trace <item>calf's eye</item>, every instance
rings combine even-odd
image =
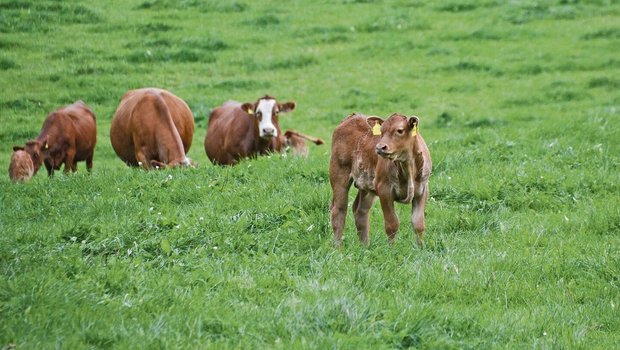
[[[398,130],[397,128],[397,133],[398,135],[402,135],[404,133],[404,129],[400,128]]]

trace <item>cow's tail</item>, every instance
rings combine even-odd
[[[182,140],[178,130],[171,115],[170,110],[163,98],[160,94],[154,94],[155,99],[154,104],[159,116],[168,124],[168,128],[172,134],[172,136],[175,141],[174,147],[178,148],[179,156],[185,156],[185,152]],[[171,161],[172,159],[167,160]]]

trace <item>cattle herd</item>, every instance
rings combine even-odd
[[[369,243],[369,213],[375,197],[379,197],[383,213],[385,230],[390,242],[394,240],[399,227],[399,221],[394,209],[394,202],[412,203],[411,221],[418,245],[423,245],[423,235],[425,227],[424,210],[428,195],[428,183],[432,167],[430,153],[419,131],[419,117],[394,114],[385,120],[375,116],[368,117],[354,113],[341,122],[333,133],[329,174],[333,196],[330,209],[335,245],[342,243],[350,186],[354,185],[359,190],[351,207],[360,242]],[[128,165],[142,167],[146,170],[195,165],[187,156],[194,135],[194,117],[189,107],[182,99],[163,89],[145,88],[129,91],[123,96],[112,120],[110,132],[110,141],[117,156]],[[243,103],[229,101],[213,109],[210,115],[204,145],[207,156],[214,165],[236,165],[241,159],[290,150],[296,155],[307,156],[306,140],[318,145],[323,144],[322,140],[293,130],[281,131],[278,120],[279,114],[289,112],[296,108],[295,102],[280,103],[273,96],[265,95],[254,102]],[[34,176],[43,163],[50,177],[64,164],[64,172],[77,171],[77,161],[85,161],[87,170],[91,172],[97,133],[95,113],[83,102],[79,101],[48,114],[37,138],[26,142],[25,146],[14,146],[9,168],[9,177],[16,182],[24,182]]]

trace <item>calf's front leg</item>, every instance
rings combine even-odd
[[[396,237],[399,226],[399,221],[395,211],[393,198],[388,196],[380,196],[380,201],[383,214],[384,218],[384,225],[387,236],[390,243],[393,243]]]

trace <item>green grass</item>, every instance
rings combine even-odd
[[[140,0],[136,1],[0,1],[0,169],[7,169],[12,147],[36,136],[47,113],[80,98],[93,107],[98,119],[98,141],[92,175],[80,164],[78,173],[47,178],[44,171],[27,184],[12,184],[4,172],[0,185],[0,347],[36,348],[473,348],[553,348],[610,349],[620,344],[620,79],[620,4],[616,1],[382,1],[362,0],[285,2]],[[394,112],[418,115],[434,162],[427,216],[426,249],[417,249],[409,221],[410,207],[398,206],[401,228],[397,242],[390,247],[384,234],[380,205],[371,210],[371,246],[359,245],[349,213],[343,249],[334,249],[327,213],[331,196],[328,174],[329,146],[311,147],[308,160],[278,155],[245,161],[235,168],[212,167],[204,153],[203,144],[209,110],[227,100],[252,101],[266,93],[297,102],[297,110],[280,118],[282,129],[293,128],[329,140],[334,127],[351,111],[386,116]],[[194,112],[197,129],[189,156],[200,164],[196,169],[145,172],[127,168],[115,155],[109,143],[109,123],[124,91],[145,86],[165,87],[186,100]]]

